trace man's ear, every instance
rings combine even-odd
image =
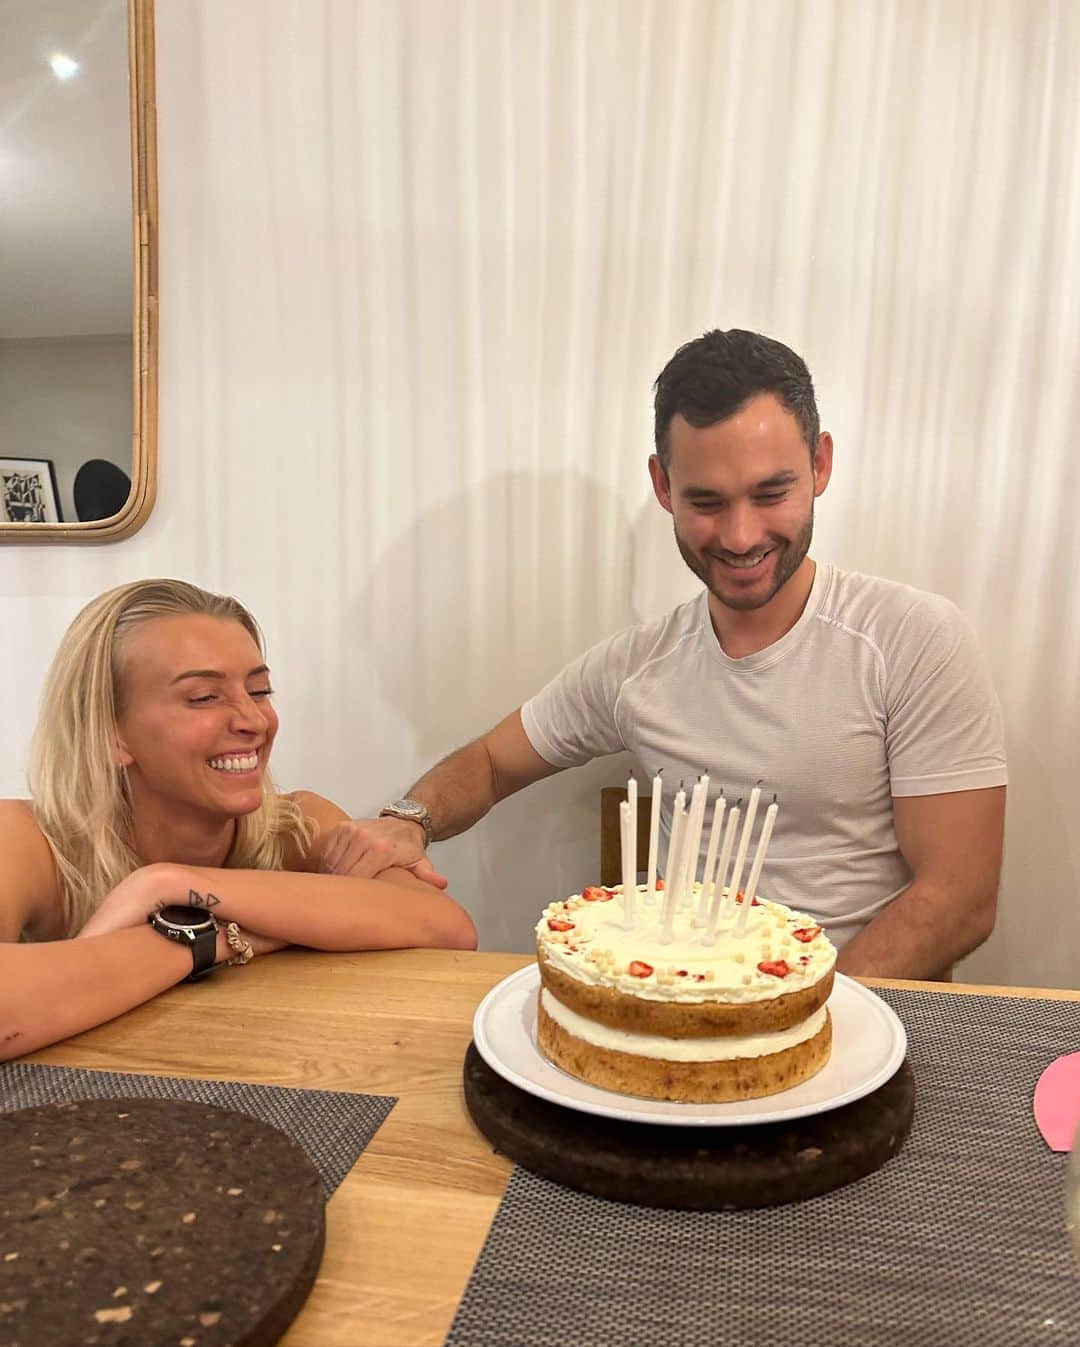
[[[819,437],[817,447],[812,458],[812,466],[814,481],[814,496],[818,497],[825,491],[831,476],[833,460],[833,442],[830,432],[822,432]]]
[[[665,510],[672,514],[670,479],[667,472],[656,453],[649,457],[649,470],[655,495],[658,501]]]

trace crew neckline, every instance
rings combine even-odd
[[[801,641],[809,625],[820,612],[833,580],[835,569],[831,563],[817,562],[812,586],[803,610],[796,622],[783,636],[761,650],[737,659],[726,654],[712,625],[708,602],[708,591],[704,590],[699,599],[704,636],[708,647],[723,666],[735,672],[755,672],[771,666],[789,654]]]

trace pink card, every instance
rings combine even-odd
[[[1033,1107],[1036,1122],[1051,1151],[1066,1152],[1070,1150],[1080,1122],[1080,1052],[1075,1052],[1058,1058],[1047,1067],[1039,1078],[1034,1092]]]

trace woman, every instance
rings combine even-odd
[[[279,794],[267,769],[278,724],[259,628],[240,603],[174,580],[148,580],[114,588],[86,606],[67,630],[48,676],[31,758],[31,801],[0,800],[0,1058],[14,1057],[100,1024],[201,970],[201,963],[241,963],[293,943],[330,951],[431,945],[475,949],[476,931],[467,913],[440,889],[399,868],[366,880],[320,873],[321,839],[348,816],[339,807],[312,793]]]

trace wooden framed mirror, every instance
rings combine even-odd
[[[157,411],[157,202],[153,0],[0,0],[0,180],[6,205],[0,215],[0,542],[109,542],[131,535],[145,522],[155,499]]]

